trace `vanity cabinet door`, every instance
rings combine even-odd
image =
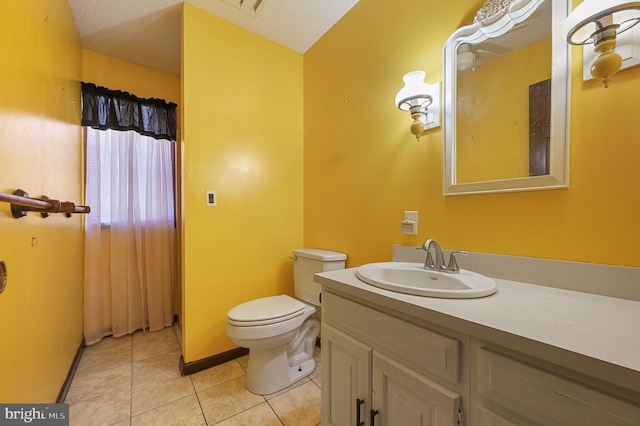
[[[372,386],[373,408],[378,412],[373,417],[375,426],[449,426],[463,424],[461,406],[461,396],[455,392],[416,372],[405,367],[382,354],[373,352]]]
[[[473,343],[472,391],[473,401],[475,406],[473,416],[477,415],[480,421],[473,423],[479,425],[511,424],[505,419],[510,418],[513,424],[543,426],[640,426],[640,406],[631,394],[617,396],[598,388],[598,382],[589,384],[570,378],[571,372],[551,365],[544,365],[537,361],[512,352],[508,354],[496,347],[476,342]],[[503,419],[502,422],[494,422],[495,418]]]
[[[504,417],[483,406],[478,409],[476,418],[472,418],[472,425],[487,426],[522,426],[522,424]]]
[[[357,340],[328,325],[323,325],[322,332],[322,425],[348,426],[361,425],[369,425],[370,397],[371,348]]]

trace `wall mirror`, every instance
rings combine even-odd
[[[444,91],[443,95],[445,152],[444,177],[444,195],[491,192],[520,191],[564,188],[568,187],[568,116],[570,93],[570,63],[569,46],[561,35],[562,26],[569,10],[569,2],[565,0],[487,0],[474,19],[474,23],[456,30],[447,41],[444,51]]]

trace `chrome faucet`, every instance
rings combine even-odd
[[[444,254],[439,244],[433,239],[429,239],[422,245],[421,249],[427,252],[424,268],[441,272],[454,273],[458,273],[460,272],[458,264],[456,260],[456,255],[467,255],[468,253],[464,251],[453,251],[450,256],[449,261],[447,266],[444,265]],[[433,245],[435,249],[435,262],[431,253],[431,246]]]
[[[444,263],[444,256],[441,248],[439,244],[433,239],[429,239],[422,245],[422,250],[424,250],[428,253],[425,261],[424,268],[439,271],[445,270]],[[432,244],[435,248],[435,263],[431,254],[431,248]]]

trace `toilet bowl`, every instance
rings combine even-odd
[[[313,358],[313,351],[320,327],[320,322],[315,317],[316,309],[286,295],[279,295],[253,300],[240,305],[228,312],[227,334],[238,346],[250,348],[248,369],[246,379],[246,386],[252,392],[260,395],[273,393],[286,387],[313,372],[315,368],[315,362]],[[257,316],[253,315],[254,309],[262,314],[269,310],[270,314]]]
[[[320,320],[315,305],[320,306],[320,285],[315,283],[313,275],[318,272],[340,269],[344,268],[346,255],[330,251],[314,249],[294,249],[294,280],[296,296],[302,298],[304,302],[287,295],[270,296],[248,301],[229,310],[227,314],[227,336],[239,346],[249,348],[249,360],[246,378],[246,388],[253,393],[262,395],[274,393],[307,376],[315,370],[315,362],[313,352],[320,329]]]

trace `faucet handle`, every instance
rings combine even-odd
[[[468,255],[468,252],[464,251],[453,251],[450,256],[449,262],[446,268],[446,272],[451,273],[459,273],[459,267],[455,256],[459,254],[460,255]]]

